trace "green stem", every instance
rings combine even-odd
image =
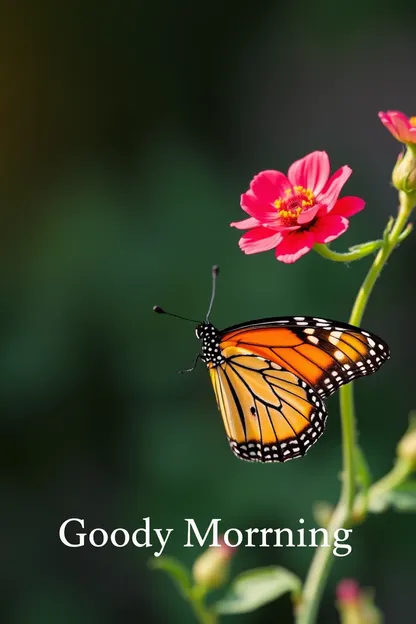
[[[207,590],[200,586],[196,586],[187,592],[187,597],[199,624],[217,624],[218,621],[215,612],[210,609],[205,605],[204,600],[205,595]]]
[[[356,437],[355,412],[353,384],[349,384],[341,388],[340,393],[340,409],[342,436],[343,474],[341,498],[345,504],[348,513],[352,509],[355,493],[355,457]]]
[[[384,243],[382,239],[376,241],[368,242],[350,249],[350,251],[343,253],[336,252],[332,250],[324,244],[314,244],[314,250],[323,257],[330,260],[338,262],[344,262],[346,263],[361,259],[373,253],[382,247]]]
[[[353,385],[349,384],[340,388],[340,405],[342,429],[343,473],[342,489],[340,499],[327,527],[330,544],[334,542],[334,532],[340,528],[346,528],[351,522],[355,493],[354,451],[356,442],[356,431],[355,422]],[[404,238],[410,232],[404,231],[407,220],[413,207],[408,196],[400,192],[400,199],[401,205],[396,219],[392,228],[390,222],[386,229],[382,245],[360,289],[352,310],[349,322],[353,325],[359,325],[375,283],[380,274],[383,267],[394,249]],[[303,589],[302,602],[298,611],[296,620],[297,624],[315,624],[322,594],[333,562],[332,549],[320,546],[317,550],[311,563]]]
[[[320,602],[331,567],[332,559],[332,544],[334,540],[334,532],[339,528],[346,528],[346,508],[344,504],[340,502],[335,510],[327,527],[329,547],[319,546],[315,553],[310,566],[304,586],[301,603],[298,609],[296,620],[296,624],[313,624],[316,620]]]
[[[408,210],[400,210],[397,218],[390,233],[387,234],[384,246],[380,250],[375,259],[361,287],[352,310],[349,322],[354,325],[360,325],[369,298],[384,265],[397,244],[409,216]],[[344,388],[350,387],[346,385]]]
[[[197,620],[201,624],[217,624],[217,618],[215,613],[207,609],[202,602],[198,601],[192,600],[191,605]]]
[[[397,460],[391,471],[377,482],[372,485],[368,492],[369,502],[369,508],[384,494],[399,486],[406,481],[410,474],[414,471],[414,467],[412,463],[404,460]],[[343,503],[338,505],[327,527],[328,534],[331,538],[332,544],[334,532],[340,528],[348,528],[352,524],[352,516],[354,519],[354,523],[361,522],[364,518],[363,511],[366,506],[363,495],[359,494],[354,501],[353,512],[351,515],[347,513],[346,507]],[[316,579],[314,590],[318,597],[322,594],[331,568],[331,564],[333,560],[331,556],[331,548],[320,547],[317,551],[310,568],[308,577]],[[315,622],[319,605],[319,599],[310,605],[312,606],[310,610],[307,614],[303,613],[299,614],[305,619],[298,618],[297,622]],[[305,600],[305,590],[302,598]]]
[[[372,482],[371,474],[366,459],[359,445],[356,443],[355,452],[355,465],[357,481],[360,485],[361,491],[359,495],[362,501],[362,512],[361,514],[363,520],[368,512],[370,493]],[[354,521],[356,520],[355,503],[354,504],[354,508],[352,513],[352,517]]]

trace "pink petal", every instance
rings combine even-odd
[[[399,111],[389,111],[385,112],[379,112],[379,117],[382,122],[396,139],[402,142],[407,143],[416,142],[416,128],[411,125],[408,117]]]
[[[336,201],[342,188],[352,173],[351,167],[343,166],[334,173],[328,181],[324,188],[317,199],[321,204],[325,204],[326,208],[320,211],[321,215],[330,212]]]
[[[292,263],[294,262],[311,250],[315,241],[312,233],[305,231],[298,232],[293,232],[283,237],[281,242],[276,246],[276,256],[277,260],[287,263]]]
[[[268,222],[275,221],[277,216],[276,208],[271,205],[271,203],[264,200],[260,200],[253,192],[252,190],[249,190],[241,196],[240,204],[243,210],[260,222],[266,221]]]
[[[395,110],[389,110],[385,112],[381,110],[378,114],[379,118],[383,121],[383,119],[392,120],[396,119],[397,120],[401,120],[403,124],[407,127],[409,127],[410,123],[410,121],[408,117],[403,113],[399,111]]]
[[[230,226],[239,229],[248,229],[257,227],[261,225],[261,223],[256,219],[252,217],[249,218],[238,222],[234,222],[230,223]]]
[[[416,127],[413,126],[409,129],[408,134],[408,140],[405,142],[410,143],[415,143],[416,145]]]
[[[311,229],[315,238],[315,242],[320,243],[329,243],[337,238],[349,228],[349,220],[339,215],[335,215],[331,214],[319,219],[318,220]]]
[[[301,229],[301,225],[289,226],[287,226],[283,224],[278,220],[277,220],[276,224],[264,224],[264,228],[265,227],[276,232],[282,232],[282,233]]]
[[[331,215],[340,215],[344,217],[348,217],[352,216],[360,211],[364,209],[365,205],[366,205],[364,200],[358,197],[351,196],[347,196],[338,200],[335,205],[331,211]]]
[[[254,177],[250,185],[250,189],[255,196],[266,203],[272,203],[283,195],[286,189],[291,188],[292,186],[284,174],[280,172],[272,170],[267,170],[260,173]]]
[[[281,232],[292,231],[300,229],[302,227],[300,225],[290,226],[285,225],[277,216],[274,212],[273,217],[269,222],[264,220],[261,222],[256,219],[252,218],[246,219],[242,221],[230,223],[230,226],[235,227],[238,229],[249,229],[255,227],[262,227],[266,228],[271,232]]]
[[[315,195],[319,194],[327,182],[330,172],[330,165],[327,153],[323,151],[315,151],[292,164],[288,171],[288,178],[293,185],[299,185],[305,188],[311,189]]]
[[[304,224],[308,223],[313,220],[316,215],[318,211],[322,206],[320,204],[316,204],[316,205],[306,210],[305,210],[299,214],[297,221],[300,224]]]
[[[282,238],[281,233],[274,233],[269,229],[260,227],[251,230],[245,234],[240,238],[239,245],[243,252],[247,254],[252,254],[270,250],[274,248],[279,243]]]

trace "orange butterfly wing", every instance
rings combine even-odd
[[[334,392],[342,385],[362,376],[375,372],[390,356],[389,349],[386,343],[376,335],[347,324],[318,318],[304,317],[294,317],[287,319],[267,319],[248,325],[235,326],[223,332],[220,346],[223,350],[230,346],[239,347],[277,364],[299,376],[316,390],[323,397],[328,396]]]
[[[310,447],[323,433],[327,414],[325,405],[315,390],[293,373],[286,370],[279,365],[238,347],[228,346],[222,350],[225,361],[221,364],[209,368],[218,406],[222,416],[228,440],[233,451],[238,457],[249,461],[272,462],[282,462],[304,455]]]
[[[304,455],[323,433],[327,416],[326,406],[322,400],[344,384],[358,377],[375,372],[390,356],[388,345],[375,335],[347,324],[313,317],[288,317],[290,318],[266,319],[232,327],[220,332],[218,364],[215,360],[207,363],[228,439],[233,452],[241,459],[264,462],[282,462]]]

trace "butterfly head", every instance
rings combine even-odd
[[[196,337],[202,342],[202,350],[201,359],[208,365],[215,366],[221,363],[224,359],[221,354],[220,343],[220,333],[211,323],[207,321],[198,325],[195,330]]]
[[[209,368],[220,365],[225,360],[222,354],[220,345],[221,337],[221,333],[210,323],[209,318],[215,297],[216,283],[220,268],[216,265],[212,267],[212,288],[211,297],[205,321],[201,322],[192,319],[167,312],[159,306],[154,306],[153,310],[160,314],[166,314],[184,320],[198,323],[195,329],[196,336],[202,343],[202,353],[198,356],[202,361],[206,363]],[[191,372],[192,368],[181,372]]]

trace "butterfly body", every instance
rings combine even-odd
[[[221,352],[220,344],[221,340],[221,332],[214,327],[214,325],[209,322],[204,322],[197,326],[195,331],[197,338],[201,340],[202,344],[202,348],[201,360],[209,367],[216,366],[223,362],[224,358]]]
[[[342,385],[362,376],[375,372],[390,356],[387,344],[375,335],[348,324],[316,317],[302,317],[298,316],[261,319],[233,326],[221,331],[207,321],[197,326],[196,334],[202,343],[201,358],[207,365],[231,450],[241,459],[260,462],[282,462],[304,455],[323,433],[328,414],[324,400]]]

